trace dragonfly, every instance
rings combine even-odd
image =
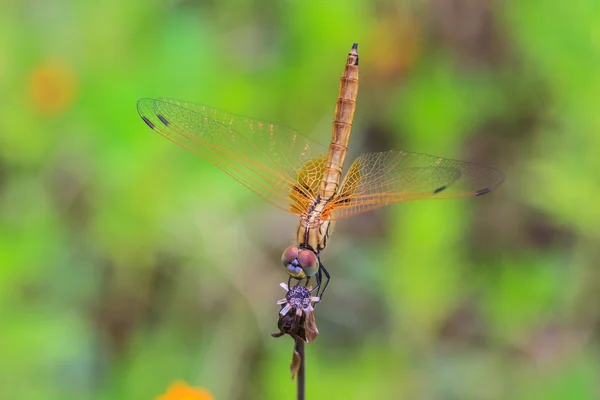
[[[288,286],[292,279],[308,284],[313,276],[316,282],[312,289],[321,300],[331,276],[320,260],[320,255],[327,245],[334,222],[391,204],[422,199],[445,199],[475,197],[491,192],[504,181],[504,174],[497,169],[483,165],[404,151],[393,151],[363,153],[352,162],[342,177],[356,106],[359,78],[358,44],[354,43],[349,53],[340,82],[332,127],[332,138],[328,148],[321,145],[292,129],[269,122],[233,114],[199,104],[167,99],[141,98],[136,105],[141,118],[151,129],[216,166],[260,197],[275,206],[299,217],[295,242],[284,250],[281,263],[288,276]]]

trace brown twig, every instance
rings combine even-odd
[[[305,400],[305,342],[299,338],[295,338],[295,349],[297,353],[300,357],[300,364],[297,376],[297,400]]]

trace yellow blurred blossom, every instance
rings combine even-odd
[[[47,115],[55,115],[60,113],[67,109],[73,103],[77,90],[77,84],[74,71],[69,66],[62,62],[54,61],[48,61],[37,66],[32,72],[29,78],[29,89],[31,100],[35,108],[41,113]]]
[[[166,394],[156,398],[155,400],[214,400],[214,397],[205,389],[201,388],[197,388],[190,386],[185,382],[181,381],[177,381],[171,384]]]

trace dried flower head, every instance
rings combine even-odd
[[[273,337],[280,337],[286,334],[290,335],[294,340],[295,344],[290,367],[292,378],[293,380],[300,369],[302,362],[302,357],[300,353],[300,345],[303,350],[303,342],[309,343],[317,337],[318,331],[314,315],[314,309],[313,304],[320,301],[320,298],[311,295],[311,287],[296,285],[291,288],[285,283],[279,284],[286,292],[285,298],[278,301],[277,304],[281,305],[278,322],[279,332],[272,334]]]
[[[280,310],[280,315],[286,315],[290,310],[295,309],[298,316],[302,313],[307,313],[315,311],[312,304],[318,302],[321,298],[312,296],[310,292],[311,287],[299,286],[301,285],[294,286],[290,289],[287,284],[283,283],[279,285],[287,291],[285,298],[278,301],[277,304],[285,306]]]
[[[295,339],[299,339],[307,343],[309,343],[317,337],[318,331],[314,315],[314,303],[318,302],[320,298],[311,295],[311,287],[306,287],[301,285],[297,285],[290,288],[284,282],[279,285],[287,292],[285,298],[278,301],[277,304],[281,305],[281,309],[279,313],[278,326],[280,332],[273,334],[274,337],[279,337],[288,334]]]

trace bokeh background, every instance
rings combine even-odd
[[[196,102],[293,127],[327,144],[339,81],[351,43],[359,42],[361,78],[351,153],[400,149],[489,164],[505,171],[507,180],[495,193],[474,199],[399,204],[339,223],[322,258],[334,278],[316,313],[320,336],[307,347],[308,396],[313,399],[427,399],[443,400],[598,399],[600,364],[600,206],[600,114],[597,109],[600,86],[600,2],[595,0],[565,1],[424,0],[418,1],[110,0],[101,2],[4,0],[0,10],[0,399],[154,399],[177,379],[208,388],[218,399],[294,399],[295,386],[290,380],[291,338],[273,339],[284,273],[278,265],[282,250],[293,241],[297,218],[270,206],[216,168],[155,134],[139,119],[135,107],[138,97],[169,97]]]

